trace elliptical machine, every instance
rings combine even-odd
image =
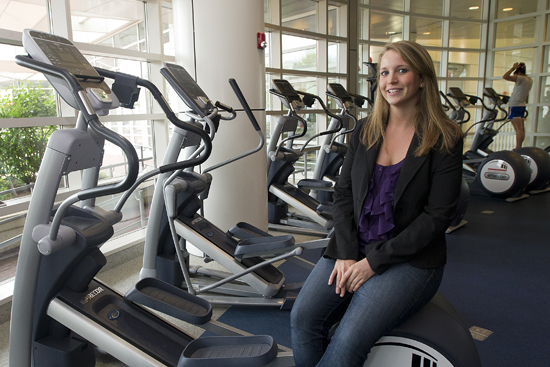
[[[16,56],[16,63],[45,74],[52,85],[67,103],[80,111],[75,129],[56,130],[49,140],[32,197],[23,234],[14,287],[10,336],[10,366],[90,367],[95,365],[94,344],[130,366],[215,366],[220,364],[261,366],[271,363],[277,356],[277,346],[270,337],[235,336],[195,339],[147,310],[143,306],[225,335],[238,335],[221,324],[209,322],[213,311],[209,303],[156,279],[141,279],[124,297],[93,277],[107,262],[99,247],[113,235],[113,224],[122,220],[120,209],[136,185],[155,174],[202,163],[211,153],[211,140],[202,130],[177,119],[157,89],[147,81],[126,75],[93,68],[71,42],[64,38],[32,30],[23,30],[23,45],[32,57]],[[197,135],[205,147],[199,157],[169,166],[160,167],[136,180],[140,163],[134,148],[127,140],[104,127],[100,122],[96,111],[104,115],[110,109],[118,107],[119,99],[104,82],[104,77],[112,77],[132,80],[150,90],[157,101],[169,113],[167,117],[180,129]],[[97,176],[103,155],[102,149],[105,139],[119,146],[127,157],[128,169],[126,177],[117,184],[97,187]],[[83,190],[65,200],[54,210],[54,200],[63,174],[84,170]],[[128,190],[112,212],[91,207],[77,208],[75,203],[121,192]],[[119,105],[131,107],[138,95],[121,83],[118,89],[126,92]],[[286,361],[287,366],[293,358],[287,353],[275,362]],[[252,353],[243,357],[243,349]]]
[[[526,191],[531,194],[536,194],[550,191],[550,156],[543,149],[536,147],[523,147],[514,151],[518,153],[524,158],[531,171],[529,183],[527,184]],[[484,90],[484,96],[490,100],[494,107],[504,113],[504,118],[488,121],[477,129],[469,151],[476,152],[482,151],[489,152],[488,146],[493,142],[494,137],[506,123],[511,121],[507,119],[507,112],[502,106],[507,104],[509,97],[498,94],[493,88],[487,87]],[[506,121],[497,129],[493,129],[493,122]]]
[[[287,80],[278,79],[272,81],[270,93],[276,95],[289,110],[287,115],[279,117],[273,129],[267,151],[268,181],[268,220],[270,229],[291,232],[324,236],[331,230],[333,225],[331,206],[323,205],[315,198],[307,194],[304,190],[325,191],[333,190],[333,182],[321,179],[301,179],[296,186],[290,183],[288,179],[295,169],[294,165],[303,154],[306,147],[313,140],[321,136],[330,136],[339,132],[344,124],[343,118],[330,112],[320,97],[309,93],[296,91]],[[332,128],[312,136],[298,149],[293,148],[294,141],[305,136],[307,132],[307,123],[297,112],[308,106],[312,106],[316,100],[327,115],[336,120],[336,124],[331,124]],[[289,205],[298,211],[296,213],[289,213]],[[283,137],[283,133],[288,133],[287,138]],[[302,130],[297,133],[299,124]]]
[[[504,199],[509,202],[520,200],[529,197],[525,192],[531,173],[527,164],[523,158],[518,153],[510,151],[502,151],[485,154],[485,156],[473,158],[466,156],[464,158],[463,164],[465,172],[464,176],[469,183],[471,195],[487,196]],[[459,111],[456,116],[469,116],[469,113],[464,113],[466,107],[477,102],[478,97],[472,96],[467,97],[459,88],[451,87],[447,96],[453,98],[458,108],[455,108],[447,98],[447,102],[454,110]],[[486,119],[484,119],[476,124],[484,123]],[[456,121],[460,124],[466,121]],[[491,116],[493,119],[494,113]]]
[[[366,100],[372,107],[372,102],[369,98],[362,96],[348,93],[342,85],[337,83],[328,83],[326,95],[333,98],[341,110],[339,114],[342,124],[340,131],[336,134],[326,134],[321,145],[319,150],[313,175],[313,180],[323,180],[331,182],[331,189],[335,185],[347,151],[347,146],[345,143],[346,136],[354,131],[358,120],[349,112],[355,107],[362,107]],[[314,191],[318,200],[322,203],[332,202],[332,190],[323,190]],[[340,123],[337,119],[332,118],[327,129],[331,131]]]
[[[143,266],[139,276],[159,278],[177,287],[186,287],[189,292],[216,304],[291,308],[296,295],[296,289],[302,285],[287,284],[285,275],[271,263],[285,259],[293,261],[309,269],[314,265],[294,258],[305,248],[321,248],[326,246],[328,239],[295,244],[291,235],[273,236],[247,223],[238,223],[228,231],[224,232],[200,213],[202,202],[208,195],[212,170],[253,154],[263,147],[264,140],[261,130],[235,81],[229,81],[260,138],[260,144],[254,149],[198,173],[187,171],[161,176],[156,185],[152,203],[147,231]],[[221,118],[215,105],[182,66],[166,64],[161,73],[191,110],[185,113],[200,127],[208,130],[212,139],[216,133],[216,122]],[[181,150],[185,148],[195,149],[196,144],[174,134],[171,138],[163,164],[170,164],[176,161]],[[190,267],[187,243],[191,244],[205,254],[204,262],[214,261],[225,269],[217,270],[198,265]],[[225,106],[227,111],[234,111],[229,106]]]

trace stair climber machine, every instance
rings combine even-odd
[[[324,190],[312,191],[321,203],[332,202],[332,191],[336,182],[348,148],[345,142],[346,136],[354,131],[357,121],[355,117],[349,113],[355,107],[361,108],[366,100],[372,107],[372,101],[366,97],[348,93],[342,85],[337,83],[328,83],[326,95],[333,99],[341,110],[339,114],[342,127],[336,134],[326,134],[319,150],[312,179],[330,181],[332,190]],[[332,118],[327,130],[332,131],[341,123],[336,119]]]
[[[130,366],[289,366],[292,362],[291,353],[280,353],[272,338],[267,336],[239,336],[236,330],[210,320],[212,312],[210,303],[155,278],[141,279],[124,297],[93,277],[106,264],[106,258],[98,248],[113,235],[113,224],[121,220],[120,208],[132,189],[146,178],[138,178],[139,161],[133,146],[125,139],[101,125],[97,113],[104,115],[119,105],[131,107],[137,98],[138,92],[127,85],[133,80],[127,75],[94,69],[70,41],[61,37],[27,29],[23,33],[23,46],[30,56],[16,56],[16,64],[43,73],[63,99],[80,113],[75,128],[58,130],[52,134],[45,152],[31,200],[23,233],[15,281],[12,309],[9,358],[11,367],[36,366],[86,367],[95,365],[94,345]],[[211,151],[210,137],[200,129],[177,119],[158,90],[150,82],[134,77],[133,82],[149,89],[177,128],[198,136],[204,146],[200,155],[195,158],[155,169],[156,174],[199,164],[207,159]],[[105,139],[119,146],[126,156],[128,164],[127,176],[117,184],[105,186],[92,185],[101,164]],[[65,174],[80,170],[86,175],[83,189],[65,200],[54,211],[54,202],[61,178]],[[202,327],[222,336],[195,339],[149,311],[145,307]],[[127,193],[112,212],[90,207],[75,207],[75,203],[125,191]],[[103,80],[105,76],[116,76],[112,91]]]
[[[280,79],[272,80],[270,92],[278,97],[289,110],[287,115],[279,117],[272,131],[267,151],[268,181],[268,213],[269,229],[278,230],[309,235],[326,236],[333,226],[333,221],[331,208],[321,204],[318,200],[309,195],[305,190],[333,190],[333,183],[322,179],[303,179],[296,185],[291,184],[288,179],[295,169],[294,165],[304,153],[305,148],[313,140],[321,136],[328,136],[338,133],[344,124],[342,117],[331,113],[326,107],[321,98],[312,94],[296,91],[288,81]],[[307,106],[311,107],[316,100],[326,114],[337,121],[332,129],[313,135],[299,149],[292,148],[295,140],[304,137],[307,132],[307,122],[297,113]],[[290,212],[289,207],[294,208],[298,212]],[[287,138],[282,135],[288,133]]]
[[[523,147],[514,151],[523,157],[531,170],[530,180],[526,187],[526,191],[530,194],[536,194],[550,191],[550,157],[546,151],[537,147]],[[484,90],[484,96],[490,100],[494,108],[503,112],[504,117],[500,119],[494,120],[494,122],[505,121],[498,129],[493,129],[493,124],[490,122],[485,123],[485,126],[477,129],[469,151],[467,154],[474,154],[469,152],[471,151],[481,155],[491,151],[487,148],[493,141],[494,136],[499,132],[506,123],[510,121],[507,117],[507,112],[502,106],[508,103],[509,96],[499,95],[493,88],[487,87]]]
[[[469,183],[469,187],[471,195],[487,196],[504,199],[509,202],[516,201],[528,197],[525,191],[531,175],[530,169],[522,156],[516,152],[510,151],[501,151],[497,152],[493,152],[474,158],[470,155],[465,154],[463,163],[464,171],[464,176]],[[466,107],[477,102],[480,98],[473,96],[465,95],[460,88],[450,87],[447,96],[453,98],[457,106],[458,115],[470,117],[464,113]],[[496,118],[497,113],[486,107],[486,111],[491,115],[486,115],[481,121],[474,123],[473,127],[481,125]]]
[[[235,81],[231,78],[230,83],[260,138],[260,143],[257,148],[197,173],[190,171],[178,171],[160,176],[155,188],[147,231],[143,267],[140,274],[142,278],[159,278],[175,286],[187,288],[188,292],[216,304],[264,306],[287,309],[291,307],[301,284],[287,284],[285,275],[272,263],[286,259],[310,269],[315,265],[297,257],[304,249],[323,248],[328,242],[328,238],[296,244],[291,235],[273,236],[247,223],[238,223],[226,233],[199,213],[203,202],[207,197],[212,178],[209,172],[215,169],[257,152],[263,147],[264,139],[261,129]],[[194,124],[205,127],[213,139],[216,133],[216,123],[221,117],[216,105],[224,106],[227,111],[234,111],[231,107],[212,102],[183,67],[166,63],[160,72],[190,109],[186,114],[192,118]],[[171,138],[163,164],[173,164],[183,148],[191,152],[198,144],[175,134]],[[190,266],[190,255],[186,247],[188,242],[203,253],[205,262],[214,261],[225,270],[217,270],[201,266]]]

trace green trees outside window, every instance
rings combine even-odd
[[[36,176],[50,135],[56,130],[57,126],[49,126],[45,127],[5,128],[0,128],[0,192],[24,185],[28,185],[36,180]],[[4,95],[0,100],[0,119],[11,118],[47,117],[56,116],[56,104],[55,97],[52,92],[44,89],[39,84],[23,83],[5,91]],[[13,198],[13,194],[1,196],[0,201]]]

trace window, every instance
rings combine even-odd
[[[282,51],[283,69],[317,71],[317,40],[287,35],[282,35]]]
[[[425,46],[435,46],[442,47],[442,23],[440,20],[436,20],[429,18],[423,18],[411,17],[411,35],[410,40],[418,43]]]
[[[481,41],[482,37],[481,30],[481,23],[460,22],[452,21],[450,23],[450,35],[449,46],[455,48],[470,48],[479,49],[481,46]]]
[[[535,39],[535,32],[536,18],[529,17],[531,18],[496,23],[496,32],[495,47],[499,48],[500,47],[518,46],[533,43]]]
[[[450,16],[454,18],[471,19],[481,19],[482,17],[483,0],[464,0],[460,1],[450,1]]]
[[[448,71],[448,77],[478,77],[479,69],[479,52],[449,52]]]
[[[39,0],[37,1],[3,1],[2,8],[0,15],[0,24],[2,29],[21,32],[26,28],[28,28],[46,32],[49,30],[48,21],[48,12],[46,4],[46,0]]]
[[[439,15],[439,16],[443,15],[443,0],[411,0],[411,12],[414,13],[426,14],[435,15]]]
[[[495,0],[494,5],[496,8],[497,18],[502,18],[511,17],[524,14],[532,13],[537,11],[538,2],[545,1],[547,0],[533,0],[520,2],[513,0]]]
[[[312,1],[282,0],[281,0],[282,15],[281,26],[297,29],[303,31],[318,32],[318,18],[317,3]]]
[[[76,42],[83,42],[95,44],[101,44],[121,48],[145,51],[144,16],[144,7],[143,3],[133,0],[119,0],[115,2],[110,1],[106,2],[99,2],[88,0],[71,0],[70,4],[73,39]]]
[[[399,41],[403,39],[403,17],[389,13],[384,13],[371,11],[370,22],[370,41],[391,42]]]
[[[403,11],[404,9],[404,1],[402,0],[362,0],[362,3],[366,5],[370,5],[374,7],[380,7],[387,8],[392,10]]]
[[[49,32],[49,23],[62,24],[67,21],[62,16],[69,13],[73,38],[82,52],[93,65],[150,79],[149,71],[152,63],[159,63],[157,55],[150,55],[147,51],[147,39],[164,45],[163,61],[174,62],[173,49],[171,2],[165,1],[161,3],[129,0],[99,2],[94,0],[72,0],[66,3],[56,2],[49,13],[44,0],[18,1],[6,1],[0,12],[1,29],[19,32],[26,28]],[[0,117],[0,131],[13,133],[21,139],[27,136],[47,135],[53,130],[75,123],[76,117],[73,109],[60,100],[56,99],[55,93],[43,75],[16,65],[13,57],[18,54],[26,54],[21,45],[20,34],[7,32],[3,38],[8,44],[0,44],[0,99],[12,102],[2,104],[6,106],[16,106],[15,99],[18,93],[34,96],[40,94],[40,109],[35,102],[32,111],[35,115],[15,115],[15,109],[0,108],[5,115]],[[104,125],[127,138],[134,144],[141,162],[141,169],[154,166],[153,125],[152,103],[151,96],[143,90],[133,110],[123,109],[115,110],[108,116],[100,117]],[[4,171],[0,172],[0,192],[10,189],[10,196],[0,196],[7,205],[0,208],[0,217],[24,210],[25,198],[20,196],[28,195],[29,189],[26,184],[29,174],[23,172],[18,175],[25,180],[16,181]],[[124,174],[126,164],[120,150],[107,142],[105,146],[105,157],[100,174],[101,180]],[[148,18],[148,24],[163,30],[159,40],[152,38],[150,30],[146,28],[145,15],[148,6],[159,6],[161,19]],[[126,223],[119,225],[126,228],[119,233],[137,228],[141,222],[140,216],[147,217],[145,213],[130,208],[131,215],[125,209]],[[79,179],[73,182],[70,174],[67,181],[63,180],[62,186],[74,190],[78,189]],[[114,198],[98,199],[99,205],[112,207]],[[143,199],[146,208],[151,197],[145,195]],[[16,202],[12,193],[17,193],[20,197]],[[164,123],[156,115],[155,123]],[[38,114],[51,117],[32,118]],[[163,91],[163,82],[156,85]],[[19,117],[21,122],[8,117]],[[33,143],[35,147],[40,144],[41,140]],[[60,11],[64,6],[68,7],[65,12]],[[28,143],[22,140],[21,147]],[[20,124],[31,127],[20,128]],[[36,172],[30,172],[31,177]]]

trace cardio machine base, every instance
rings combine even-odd
[[[535,147],[523,147],[514,151],[519,154],[524,158],[530,169],[531,173],[530,180],[526,188],[526,192],[540,193],[545,192],[546,189],[550,187],[550,156],[542,149]]]
[[[427,305],[409,319],[389,332],[376,343],[368,357],[364,367],[387,366],[419,366],[456,367],[481,367],[479,355],[471,334],[453,306],[438,292]]]
[[[492,197],[503,199],[509,202],[513,202],[527,197],[525,190],[530,178],[531,174],[529,167],[523,157],[519,153],[508,151],[500,151],[488,155],[479,166],[476,171],[476,176],[469,186],[472,195]]]

